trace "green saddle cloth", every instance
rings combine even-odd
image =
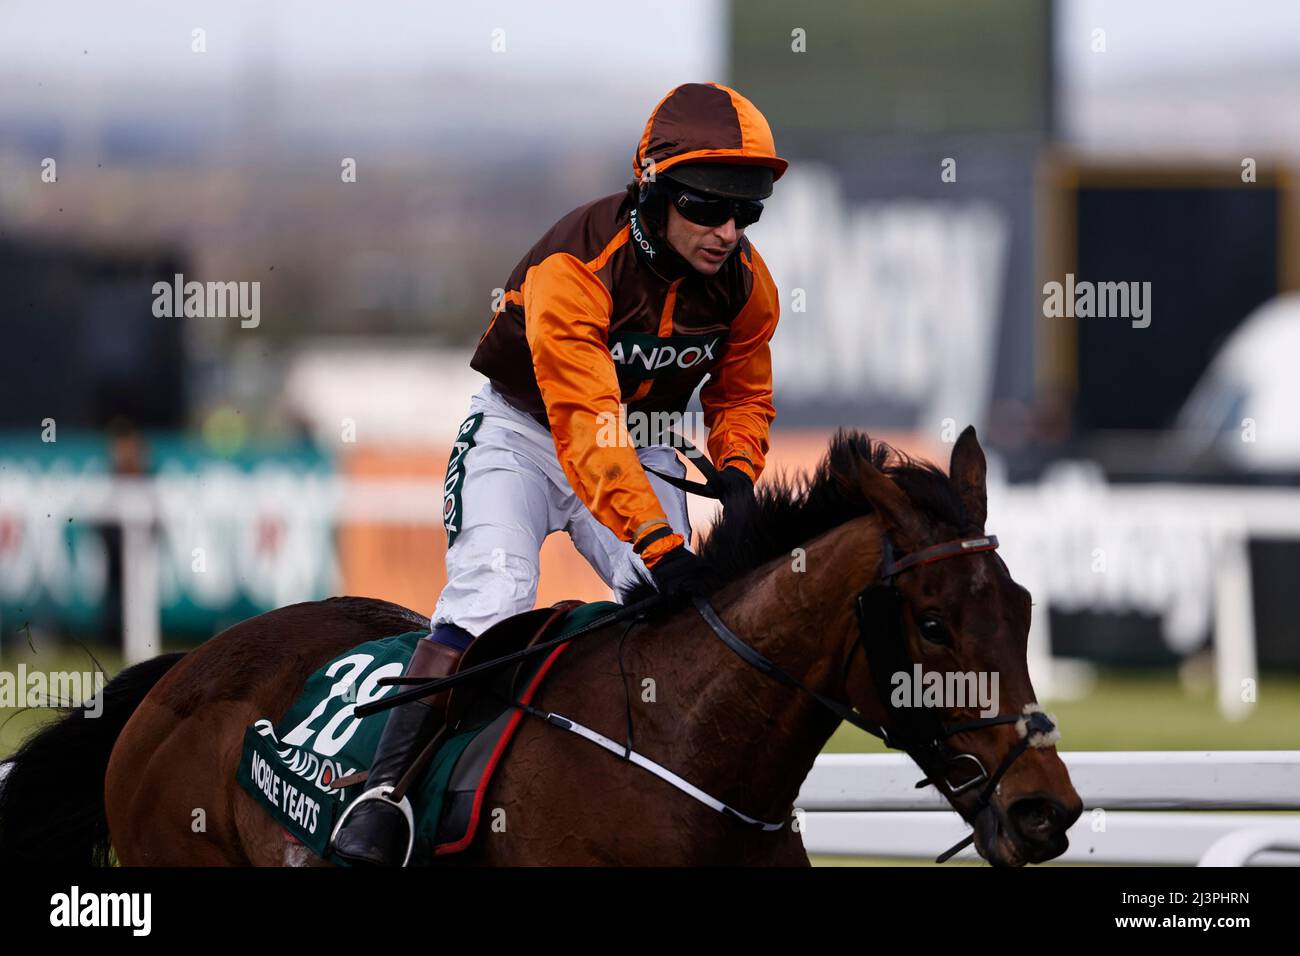
[[[429,632],[415,631],[361,644],[330,661],[307,680],[302,693],[277,726],[264,717],[247,729],[236,780],[295,838],[325,860],[343,865],[328,849],[336,822],[349,802],[366,788],[364,782],[336,791],[329,787],[333,781],[369,767],[390,711],[359,719],[353,713],[357,705],[382,698],[395,689],[378,685],[380,678],[401,676],[417,642]],[[488,684],[500,699],[481,694],[454,734],[446,739],[409,793],[417,822],[412,865],[432,863],[449,780],[458,760],[474,739],[489,728],[509,705],[504,703],[515,668],[509,667]],[[572,632],[622,606],[608,602],[594,602],[570,611],[556,637]],[[530,679],[547,655],[536,655],[528,661],[522,683]]]

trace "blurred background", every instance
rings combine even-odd
[[[880,2],[664,0],[647,9],[588,2],[443,4],[138,2],[126,7],[74,0],[57,5],[11,2],[0,13],[0,664],[82,667],[88,650],[108,666],[200,642],[237,620],[286,603],[344,593],[385,597],[429,614],[442,584],[441,484],[452,436],[480,382],[467,359],[516,260],[563,213],[628,183],[632,151],[650,109],[675,84],[712,79],[735,86],[766,113],[790,169],[750,234],[782,291],[782,321],[774,343],[778,415],[770,468],[794,473],[814,464],[835,427],[858,427],[944,465],[959,430],[974,423],[990,458],[990,521],[1011,571],[1036,597],[1031,658],[1038,693],[1059,710],[1068,749],[1292,748],[1300,744],[1300,410],[1300,208],[1300,7],[1288,0]],[[257,284],[256,313],[158,315],[155,282]],[[1138,283],[1146,316],[1054,314],[1049,284]],[[564,539],[547,542],[540,602],[608,595]],[[832,749],[873,749],[868,737],[842,729]],[[16,722],[0,726],[0,755],[22,736]]]

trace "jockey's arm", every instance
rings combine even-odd
[[[756,482],[763,469],[770,427],[775,415],[769,342],[779,319],[779,301],[776,288],[763,261],[751,245],[750,250],[753,287],[746,305],[733,321],[721,358],[701,393],[710,457],[717,468],[736,467]]]
[[[620,390],[615,367],[607,346],[612,300],[604,285],[580,260],[566,253],[555,253],[529,269],[522,287],[526,337],[560,463],[575,493],[599,521],[634,546],[647,566],[653,566],[663,555],[685,542],[670,526],[619,415]]]

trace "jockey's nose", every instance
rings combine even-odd
[[[734,218],[729,218],[726,222],[717,227],[714,231],[718,238],[727,243],[735,242],[737,235]]]

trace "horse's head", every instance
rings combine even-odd
[[[1068,847],[1067,833],[1083,806],[1055,749],[1056,728],[1038,706],[1028,673],[1026,652],[1031,610],[1030,592],[1015,582],[983,531],[986,514],[985,458],[972,427],[965,429],[953,449],[948,477],[952,493],[941,487],[947,507],[927,508],[913,496],[933,499],[938,474],[915,466],[883,470],[860,456],[851,474],[840,473],[846,491],[867,500],[879,519],[881,561],[875,584],[860,595],[862,649],[854,654],[845,690],[860,712],[881,716],[891,744],[907,751],[973,829],[976,848],[991,864],[1008,865],[1043,862],[1059,855]]]

